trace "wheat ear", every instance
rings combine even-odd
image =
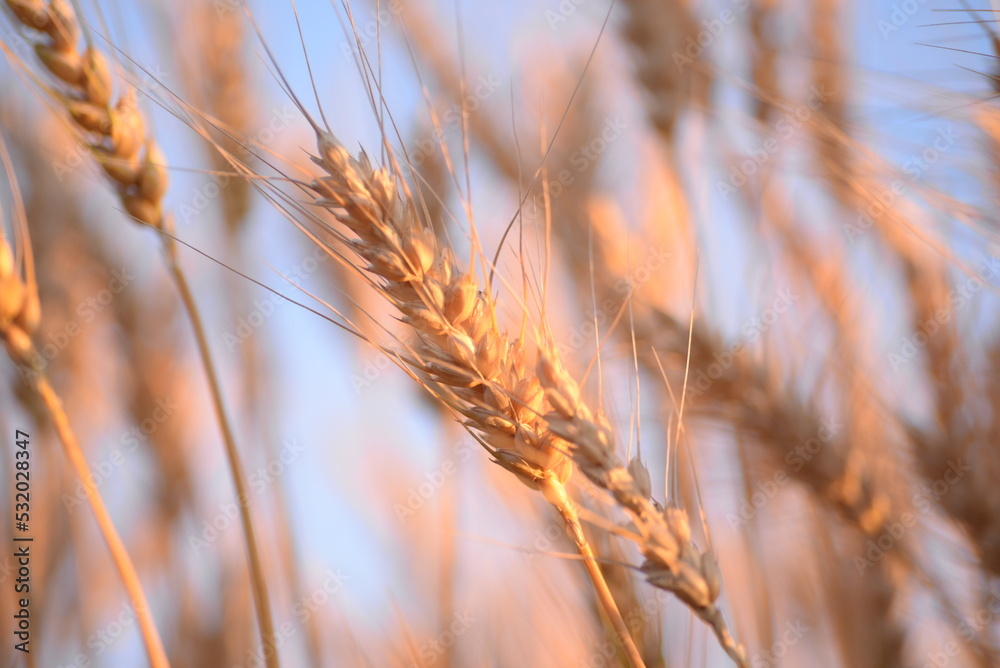
[[[207,131],[212,139],[204,144],[214,171],[231,176],[220,188],[221,207],[230,243],[235,242],[244,228],[251,205],[252,185],[240,174],[233,174],[229,155],[248,165],[252,158],[248,150],[236,138],[252,135],[254,120],[252,110],[256,108],[243,51],[244,37],[240,12],[233,11],[219,12],[211,3],[196,2],[186,9],[183,19],[183,29],[193,31],[195,48],[182,50],[177,54],[184,82],[192,95],[191,105],[214,119],[212,128]]]
[[[329,211],[352,235],[330,227],[330,231],[358,254],[376,280],[372,282],[416,333],[416,344],[399,354],[400,361],[441,400],[465,418],[464,422],[499,463],[532,488],[542,490],[566,520],[575,541],[585,540],[563,486],[572,474],[571,456],[592,481],[611,492],[637,525],[636,539],[647,559],[644,569],[651,584],[673,592],[713,628],[725,649],[739,665],[745,665],[745,655],[732,638],[714,602],[719,592],[718,568],[713,559],[694,550],[686,517],[680,510],[659,511],[649,499],[648,486],[642,488],[616,459],[611,431],[592,422],[575,383],[561,367],[553,349],[544,352],[536,374],[527,367],[524,341],[511,341],[498,328],[494,303],[487,291],[481,291],[473,274],[462,270],[450,248],[441,246],[431,229],[420,222],[411,199],[400,193],[396,176],[385,168],[374,168],[363,150],[355,159],[330,133],[317,128],[318,154],[314,160],[327,174],[309,183],[317,205]],[[603,579],[598,568],[588,569],[615,629],[624,627],[613,620],[621,615],[600,592]],[[628,633],[619,637],[636,666],[642,660]],[[581,548],[585,561],[592,561],[592,554]]]
[[[669,143],[673,143],[676,124],[687,107],[704,107],[709,96],[713,78],[711,69],[699,60],[684,57],[685,47],[690,39],[696,38],[700,28],[699,18],[693,3],[686,0],[623,0],[626,12],[621,31],[625,39],[634,47],[635,75],[646,92],[647,114],[658,133]]]
[[[185,275],[177,261],[177,245],[171,233],[172,221],[163,212],[163,200],[168,182],[164,156],[151,135],[146,134],[144,119],[137,105],[134,89],[129,88],[112,107],[113,88],[110,68],[104,55],[91,46],[79,51],[82,29],[71,5],[65,0],[6,0],[6,4],[21,23],[47,35],[33,45],[43,66],[64,85],[65,91],[56,94],[83,135],[92,138],[86,145],[116,189],[127,212],[136,220],[169,233],[162,236],[169,269],[189,316],[205,371],[214,408],[222,433],[228,462],[239,501],[241,522],[249,560],[251,581],[262,644],[266,646],[275,636],[263,567],[247,502],[249,498],[238,450],[226,412],[220,384],[215,371],[201,318]],[[268,668],[278,668],[277,652],[264,652]]]
[[[481,441],[500,464],[533,489],[543,490],[565,521],[583,557],[600,601],[632,666],[644,665],[590,549],[564,486],[573,470],[565,448],[548,433],[538,416],[543,409],[544,391],[527,366],[523,341],[509,341],[497,326],[494,303],[479,288],[473,275],[463,271],[449,248],[440,248],[433,230],[421,223],[411,202],[399,196],[395,180],[386,169],[374,169],[365,153],[355,160],[331,134],[319,130],[319,158],[314,159],[328,174],[310,184],[317,197],[316,203],[330,210],[339,221],[359,236],[355,239],[330,230],[368,263],[367,270],[384,280],[378,287],[418,335],[418,344],[402,358],[407,367],[416,371],[433,394],[466,418],[464,423],[480,435]]]

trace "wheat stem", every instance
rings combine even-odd
[[[215,413],[222,432],[227,460],[236,490],[244,539],[249,561],[251,582],[262,646],[267,668],[279,668],[280,664],[277,651],[267,652],[267,644],[275,638],[272,613],[264,575],[264,569],[249,508],[249,494],[246,485],[246,478],[222,396],[221,385],[215,369],[201,317],[187,279],[177,260],[177,246],[172,237],[165,235],[164,240],[168,266],[190,320],[207,380]],[[169,219],[164,224],[170,226]]]
[[[35,390],[43,402],[53,424],[66,456],[82,485],[101,534],[107,545],[134,609],[140,632],[152,668],[169,668],[169,662],[154,621],[136,569],[116,529],[96,487],[92,482],[91,474],[84,455],[58,395],[44,374],[33,369],[24,374],[32,377]],[[31,348],[31,360],[40,358],[37,352]]]
[[[566,525],[567,532],[573,540],[581,557],[600,604],[614,630],[616,638],[625,653],[630,665],[634,668],[644,668],[645,664],[615,601],[612,593],[596,560],[595,554],[585,535],[574,504],[562,483],[556,479],[549,476],[542,485],[541,490],[547,499],[560,514]]]

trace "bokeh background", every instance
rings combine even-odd
[[[229,268],[187,248],[181,253],[202,310],[246,467],[285,666],[621,666],[559,518],[537,496],[489,461],[482,449],[382,352],[240,276],[244,274],[333,316],[320,298],[387,342],[372,320],[405,337],[386,306],[354,273],[310,244],[268,200],[276,176],[307,168],[315,137],[276,75],[349,147],[385,162],[384,140],[411,159],[410,186],[428,194],[429,216],[466,259],[472,222],[491,253],[514,220],[499,260],[506,328],[519,331],[521,285],[549,275],[546,321],[572,371],[609,413],[629,454],[641,453],[652,475],[653,497],[665,503],[669,450],[671,500],[706,520],[724,574],[723,609],[755,666],[994,665],[1000,509],[995,488],[1000,399],[996,209],[1000,146],[994,9],[951,2],[576,0],[494,4],[397,0],[386,3],[247,2],[252,22],[237,2],[78,3],[89,40],[114,58],[120,85],[135,85],[171,170],[167,204],[180,239]],[[130,222],[53,103],[24,34],[8,17],[0,24],[10,53],[0,69],[0,131],[13,153],[37,258],[43,313],[38,343],[86,450],[94,479],[137,563],[173,662],[178,666],[262,666],[232,483],[190,330],[159,256],[157,233]],[[72,473],[15,366],[0,363],[0,434],[32,434],[35,544],[34,652],[28,658],[0,645],[4,666],[142,666],[135,620]],[[683,605],[643,582],[635,549],[592,530],[614,589],[649,666],[728,665],[710,633]],[[230,130],[213,136],[264,179],[242,179],[191,126],[200,113]],[[608,502],[582,482],[574,490],[585,507],[618,520]],[[12,557],[0,557],[0,602],[12,607]],[[13,439],[4,437],[3,480],[12,480]]]

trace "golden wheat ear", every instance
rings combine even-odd
[[[641,658],[623,622],[580,529],[576,510],[563,489],[577,463],[592,482],[609,491],[637,526],[636,539],[648,561],[644,567],[651,584],[673,592],[712,627],[724,648],[738,665],[746,665],[746,652],[735,642],[714,602],[719,594],[719,573],[713,557],[696,549],[691,542],[686,516],[679,510],[660,511],[649,498],[648,492],[617,459],[613,434],[583,402],[579,388],[560,363],[554,350],[538,338],[542,351],[536,371],[529,365],[524,340],[510,340],[498,327],[494,301],[480,289],[474,276],[459,265],[453,252],[420,221],[412,201],[399,190],[395,173],[374,166],[364,151],[353,157],[328,131],[316,129],[318,154],[314,160],[326,173],[310,183],[316,202],[347,230],[332,229],[341,242],[355,251],[369,272],[382,280],[374,286],[399,312],[416,337],[416,343],[400,358],[422,384],[459,415],[497,462],[530,487],[537,489],[558,509],[587,563],[600,600],[611,618],[633,665],[641,665]]]

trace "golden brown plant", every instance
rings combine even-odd
[[[418,337],[413,347],[398,353],[398,360],[446,404],[462,416],[496,462],[542,493],[558,509],[593,576],[598,594],[634,664],[642,663],[595,563],[564,485],[572,473],[571,457],[592,482],[611,493],[637,527],[632,536],[647,559],[644,568],[650,583],[673,592],[713,628],[726,651],[742,666],[746,656],[730,635],[715,603],[721,584],[714,556],[692,547],[686,515],[678,509],[659,510],[649,498],[648,475],[637,462],[627,468],[618,460],[612,430],[583,403],[578,386],[562,366],[552,344],[541,336],[537,377],[527,365],[525,341],[508,339],[498,328],[494,302],[471,274],[461,268],[449,247],[441,248],[433,231],[420,223],[411,201],[399,192],[396,179],[390,170],[373,167],[365,152],[354,159],[332,135],[317,127],[318,163],[327,174],[308,184],[316,194],[316,204],[330,211],[355,237],[336,232],[367,263],[366,270],[382,280],[374,285],[397,310]]]

